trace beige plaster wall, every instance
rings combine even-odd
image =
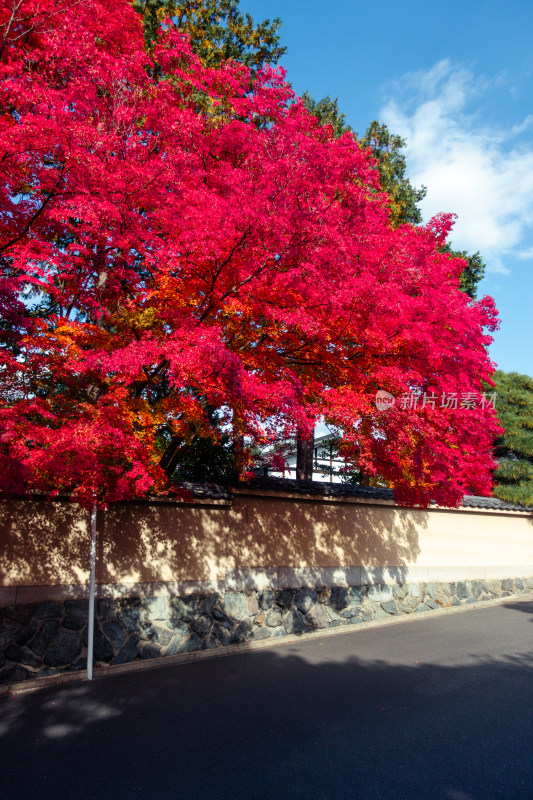
[[[206,504],[129,504],[98,513],[97,582],[101,584],[223,580],[232,568],[323,567],[343,566],[384,567],[464,567],[480,565],[533,565],[533,514],[430,509],[426,511],[402,509],[389,504],[252,495],[241,490],[230,503]],[[86,584],[88,577],[89,543],[89,512],[69,503],[16,500],[0,504],[0,587]]]

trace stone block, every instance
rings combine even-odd
[[[26,604],[22,605],[15,605],[7,606],[4,610],[4,616],[9,619],[14,621],[24,626],[30,623],[33,618],[37,608],[37,604]]]
[[[16,642],[21,634],[22,630],[20,626],[13,622],[8,622],[8,624],[4,624],[0,630],[0,648],[5,647],[12,642]]]
[[[138,642],[139,644],[138,636],[135,634],[128,639],[114,659],[114,664],[119,664],[128,663],[135,659],[138,655]]]
[[[212,617],[216,622],[229,630],[233,628],[235,621],[222,611],[215,607],[212,612]]]
[[[470,594],[470,581],[458,581],[456,584],[456,594],[460,599],[467,598]]]
[[[100,598],[97,602],[97,618],[103,621],[112,620],[115,616],[117,610],[114,598]]]
[[[182,621],[172,618],[166,623],[172,631],[180,635],[181,637],[189,635],[190,631],[189,624]]]
[[[38,672],[34,673],[34,677],[49,677],[62,674],[60,669],[56,668],[47,667],[39,670]]]
[[[368,591],[368,598],[378,603],[387,602],[393,599],[393,590],[391,586],[381,584],[377,584],[374,586],[369,586]]]
[[[374,614],[380,608],[380,604],[374,600],[369,598],[365,598],[362,607],[364,612]]]
[[[228,629],[219,623],[215,623],[212,630],[212,634],[220,641],[222,645],[227,646],[230,642],[230,633]]]
[[[140,631],[143,621],[142,615],[140,609],[136,608],[124,608],[119,614],[119,618],[126,631],[129,633],[136,633]]]
[[[404,599],[408,593],[408,588],[407,584],[395,584],[392,588],[392,594],[394,599]]]
[[[147,643],[142,645],[139,654],[141,659],[148,659],[157,658],[161,656],[161,649],[156,643],[152,642]]]
[[[74,672],[84,670],[87,668],[87,659],[85,656],[76,659],[68,667],[68,672]]]
[[[283,589],[276,592],[276,604],[285,610],[289,610],[291,608],[293,601],[293,589]]]
[[[258,597],[258,604],[260,609],[265,611],[269,609],[274,605],[275,601],[275,592],[270,589],[266,589],[259,592]]]
[[[69,614],[65,616],[61,624],[64,628],[77,631],[81,630],[87,624],[87,619],[84,617]]]
[[[349,606],[348,608],[344,609],[340,612],[340,616],[344,619],[348,620],[358,616],[362,610],[362,606],[360,605],[358,606]]]
[[[35,612],[34,618],[39,620],[43,619],[54,618],[59,619],[63,617],[64,613],[62,603],[53,601],[47,601],[39,604]]]
[[[305,614],[318,602],[318,595],[315,590],[307,587],[297,590],[294,600],[295,605],[299,611]]]
[[[171,656],[176,654],[182,652],[182,646],[185,638],[179,635],[175,635],[167,646],[164,648],[163,653],[164,656]]]
[[[215,649],[222,646],[220,642],[216,637],[212,636],[208,636],[202,643],[201,650],[208,650]]]
[[[485,586],[488,592],[497,596],[501,596],[502,589],[501,580],[495,579],[490,579],[485,582]]]
[[[46,666],[55,667],[71,664],[80,654],[82,649],[81,639],[78,635],[66,631],[60,630],[50,644],[44,657],[44,662]]]
[[[95,627],[94,634],[94,660],[100,662],[110,662],[114,656],[114,648],[99,628]],[[83,642],[87,647],[88,641],[88,629],[85,629],[83,633]]]
[[[221,602],[221,595],[217,592],[213,592],[206,597],[201,605],[199,609],[200,613],[204,615],[208,615],[212,613],[213,609]]]
[[[343,621],[343,619],[338,611],[334,607],[330,606],[324,606],[326,612],[330,620],[330,625],[333,621],[338,622]]]
[[[404,600],[405,601],[399,600],[397,601],[397,605],[400,612],[405,614],[409,614],[413,612],[418,605],[418,601],[413,598],[406,598],[410,600],[416,600],[414,605],[410,604]]]
[[[265,620],[265,625],[269,627],[276,627],[282,624],[283,620],[283,616],[282,612],[279,608],[275,608],[266,613]]]
[[[0,684],[12,684],[24,681],[33,676],[31,671],[22,666],[17,665],[6,669],[0,674]]]
[[[257,641],[266,639],[271,637],[271,630],[265,627],[254,626],[249,636],[249,641]]]
[[[59,622],[56,620],[46,620],[41,626],[39,630],[29,645],[33,652],[42,657],[48,647],[57,634],[59,629]]]
[[[141,598],[138,596],[130,596],[126,597],[120,597],[117,602],[120,609],[133,609],[131,608],[140,609],[141,607]]]
[[[323,605],[317,604],[312,607],[306,615],[306,620],[312,628],[319,629],[324,629],[329,627],[331,621]]]
[[[15,644],[10,644],[5,651],[5,656],[10,660],[24,666],[35,668],[41,667],[41,659],[36,656],[32,653]]]
[[[255,616],[259,612],[259,608],[257,594],[255,591],[249,593],[244,596],[246,607],[246,616]]]
[[[112,620],[103,623],[103,633],[115,649],[120,649],[125,643],[127,636],[125,631],[118,621]]]
[[[202,640],[193,632],[187,640],[183,640],[182,646],[180,652],[193,652],[201,649],[202,645]]]
[[[194,619],[196,611],[199,605],[197,598],[193,594],[190,598],[172,597],[169,604],[169,617],[172,619],[178,619],[186,622],[190,622]]]
[[[246,641],[249,635],[253,628],[253,622],[249,619],[242,620],[230,634],[230,643],[241,643]]]
[[[332,586],[330,593],[330,602],[333,607],[338,611],[345,609],[349,604],[349,591],[347,587],[339,586]]]
[[[175,632],[160,624],[147,622],[142,625],[140,632],[140,638],[146,640],[157,643],[163,647],[167,646],[175,634]]]
[[[301,634],[306,628],[305,620],[300,611],[296,608],[292,608],[288,615],[284,619],[283,625],[288,634]]]
[[[28,643],[32,639],[36,632],[38,627],[38,622],[34,619],[29,625],[22,630],[16,639],[16,644],[21,647]]]
[[[148,619],[157,621],[166,620],[169,615],[168,599],[164,596],[160,596],[158,597],[147,597],[143,599],[141,604],[145,611]]]
[[[349,586],[349,605],[360,606],[362,603],[367,593],[367,587],[365,586],[355,587],[357,586]]]
[[[223,607],[225,614],[231,619],[239,621],[243,619],[246,615],[247,609],[245,599],[241,593],[227,593],[224,598]]]
[[[206,637],[210,633],[211,629],[212,623],[211,619],[206,616],[202,615],[194,619],[189,628],[202,638]]]

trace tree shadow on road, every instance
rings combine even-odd
[[[426,646],[423,639],[438,620],[291,643],[278,648],[104,678],[92,684],[67,685],[0,700],[0,742],[4,797],[37,796],[42,800],[61,797],[130,799],[134,797],[238,800],[372,798],[429,798],[439,800],[530,800],[533,781],[533,650],[492,657],[490,641],[467,648],[453,659],[449,652],[454,643],[437,636]],[[455,617],[467,643],[466,617],[463,613]],[[443,618],[441,631],[450,631],[450,616]],[[512,603],[510,609],[523,611],[524,604]],[[479,611],[478,628],[488,619]]]
[[[523,601],[521,602],[517,602],[515,603],[509,602],[502,604],[502,607],[509,610],[517,611],[528,614],[533,618],[533,601]],[[529,622],[533,622],[532,618]]]

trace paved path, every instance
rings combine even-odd
[[[62,800],[156,798],[172,800],[343,800],[381,798],[435,800],[532,800],[533,794],[533,604],[532,599],[298,643],[272,649],[109,677],[89,683],[70,684],[0,699],[0,797],[4,800]]]

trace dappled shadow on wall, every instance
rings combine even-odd
[[[88,579],[89,571],[90,530],[89,512],[77,505],[64,501],[49,502],[45,500],[12,500],[0,502],[0,585],[46,585],[58,583],[69,584],[83,583]]]
[[[98,513],[98,527],[97,582],[102,583],[136,583],[192,581],[216,583],[219,576],[225,573],[226,544],[228,535],[228,506],[204,506],[200,504],[131,503],[122,505],[110,506],[108,510]]]
[[[216,585],[230,567],[307,567],[366,566],[366,582],[378,582],[384,578],[381,567],[388,566],[387,579],[405,580],[407,566],[416,563],[420,551],[418,532],[428,526],[428,512],[350,503],[327,503],[241,496],[220,505],[161,503],[118,504],[98,513],[97,566],[96,577],[98,584],[121,583],[134,587],[156,582],[196,581]],[[15,501],[0,505],[0,582],[5,585],[38,585],[87,583],[89,562],[89,511],[67,502]]]
[[[415,509],[401,509],[386,505],[378,506],[350,503],[334,503],[300,500],[296,502],[281,498],[262,499],[237,497],[229,513],[232,533],[228,543],[228,555],[236,565],[267,566],[308,566],[321,567],[366,565],[370,583],[376,577],[378,582],[382,573],[379,567],[390,566],[389,577],[399,581],[405,578],[407,566],[415,563],[420,553],[419,530],[427,528],[429,516],[426,511]]]

